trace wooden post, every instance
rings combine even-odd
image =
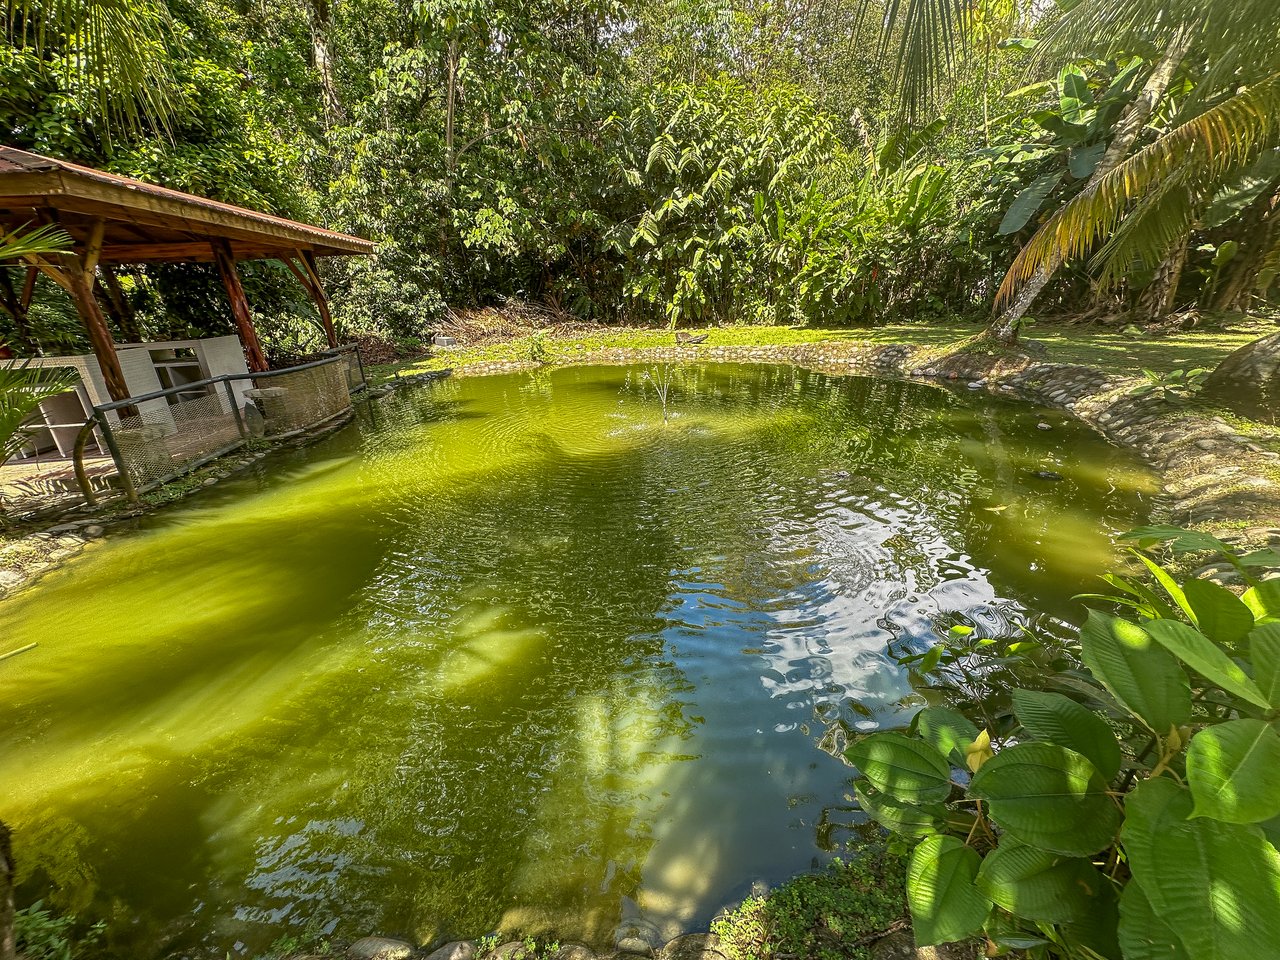
[[[308,250],[301,250],[298,254],[310,283],[304,283],[315,304],[331,348],[339,346],[336,331],[326,296],[319,276],[314,253]]]
[[[91,273],[87,275],[82,271],[69,271],[67,273],[67,288],[88,333],[111,399],[115,401],[128,400],[130,395],[120,364],[113,338],[94,293]]]
[[[67,290],[87,331],[110,397],[114,401],[123,401],[131,398],[119,361],[114,340],[93,290],[97,264],[102,250],[105,232],[105,220],[99,218],[93,222],[88,243],[82,251],[57,255],[60,268],[42,264],[36,264]]]
[[[211,245],[220,275],[229,299],[238,332],[246,353],[249,369],[253,372],[265,372],[268,368],[253,322],[249,306],[236,268],[229,241],[220,238],[212,241]]]

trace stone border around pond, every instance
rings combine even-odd
[[[657,948],[643,939],[635,938],[620,940],[615,950],[601,954],[581,944],[571,943],[558,944],[554,949],[529,946],[525,941],[512,941],[484,949],[479,941],[470,940],[452,941],[437,947],[416,948],[410,943],[399,939],[377,936],[364,937],[351,944],[343,954],[346,960],[646,960],[729,960],[717,936],[711,933],[692,933],[679,936]],[[321,954],[297,954],[291,960],[321,960]]]

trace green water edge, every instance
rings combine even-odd
[[[0,666],[0,816],[15,828],[23,895],[108,924],[107,956],[204,958],[260,951],[285,931],[307,928],[350,938],[377,931],[423,942],[496,930],[608,945],[623,926],[664,938],[699,927],[758,880],[773,883],[822,865],[862,827],[838,752],[850,733],[905,723],[919,703],[889,653],[922,649],[956,621],[996,635],[1031,614],[1051,624],[1080,616],[1070,599],[1115,557],[1109,535],[1144,521],[1157,486],[1143,467],[1075,421],[1015,402],[902,382],[827,376],[780,366],[712,364],[677,367],[580,367],[441,382],[361,405],[357,423],[305,450],[273,454],[253,470],[144,521],[0,606],[0,637],[38,648]]]

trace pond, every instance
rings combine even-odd
[[[850,733],[906,722],[917,704],[891,653],[923,649],[957,621],[994,635],[1033,615],[1057,624],[1081,614],[1072,601],[1114,555],[1108,536],[1145,520],[1154,483],[1128,456],[1061,415],[965,391],[768,366],[709,365],[666,368],[589,367],[439,382],[362,405],[355,424],[305,450],[271,454],[252,470],[144,521],[0,606],[0,647],[39,646],[0,665],[0,816],[15,828],[25,894],[109,923],[108,949],[121,958],[250,956],[290,929],[401,935],[423,941],[500,929],[549,933],[606,947],[629,924],[663,938],[698,927],[751,889],[822,865],[859,831],[839,750]]]

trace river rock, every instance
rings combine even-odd
[[[405,941],[377,936],[368,936],[360,939],[351,944],[346,953],[348,960],[405,960],[414,954],[414,947]]]
[[[84,527],[82,532],[85,537],[92,539],[96,539],[102,537],[105,533],[105,528],[98,524],[91,524]]]
[[[1052,430],[1052,426],[1046,422],[1039,422],[1037,425],[1037,429],[1043,431],[1047,431]]]
[[[472,960],[476,955],[475,943],[469,941],[460,941],[447,944],[437,949],[428,955],[426,960]]]
[[[513,941],[501,945],[485,956],[494,960],[534,960],[537,951],[530,951],[523,941]]]
[[[718,935],[707,933],[696,933],[679,936],[668,942],[658,954],[659,960],[727,960],[728,956],[723,950]]]
[[[597,960],[597,955],[592,949],[580,944],[570,943],[563,944],[550,956],[549,960]]]
[[[1246,343],[1223,360],[1205,381],[1203,396],[1238,414],[1267,423],[1280,423],[1280,332]]]
[[[629,936],[620,939],[616,944],[618,953],[625,956],[654,957],[653,947],[645,940],[637,936]]]

